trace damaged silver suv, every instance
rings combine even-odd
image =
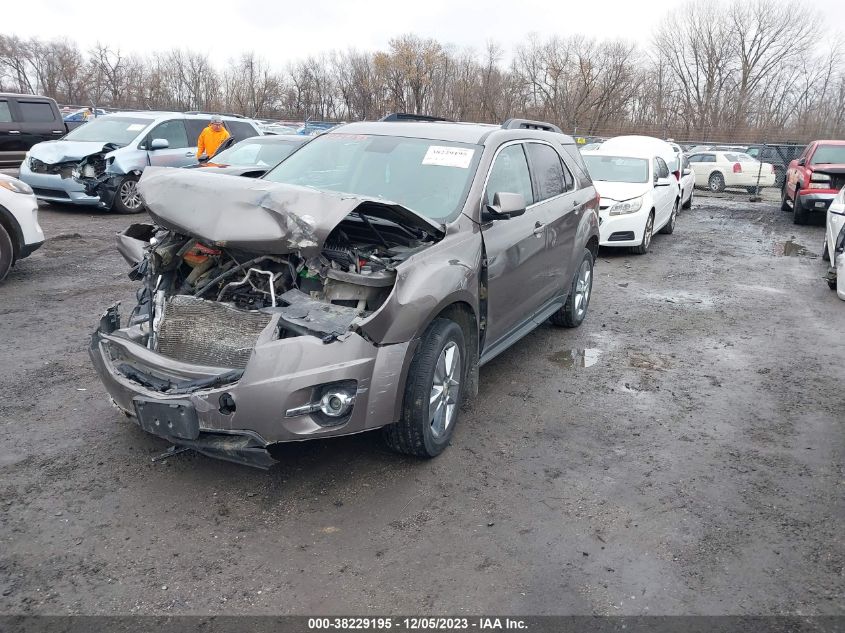
[[[207,455],[261,467],[272,465],[275,443],[344,435],[382,427],[387,443],[397,451],[424,457],[437,456],[451,440],[462,401],[476,394],[479,368],[546,320],[567,327],[579,326],[588,311],[598,239],[598,197],[572,138],[550,124],[512,119],[501,126],[405,120],[346,124],[314,139],[258,180],[190,170],[147,167],[138,186],[155,225],[134,225],[118,237],[120,251],[134,265],[132,276],[143,281],[135,306],[124,322],[115,306],[104,313],[89,350],[98,372],[116,405],[147,431]]]

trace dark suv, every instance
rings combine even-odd
[[[31,95],[0,93],[0,166],[17,166],[22,162],[27,151],[37,143],[60,138],[68,132],[56,103],[52,98]]]
[[[212,456],[265,467],[274,462],[266,448],[274,443],[352,434],[382,426],[388,445],[401,452],[429,457],[439,454],[451,440],[462,400],[476,394],[479,368],[550,318],[553,324],[576,328],[587,315],[599,237],[598,196],[573,140],[549,124],[511,119],[501,126],[400,120],[341,125],[304,145],[260,179],[232,178],[207,169],[183,170],[148,167],[138,185],[154,225],[134,225],[119,237],[119,248],[143,283],[128,321],[122,321],[115,305],[106,312],[92,338],[91,357],[113,401],[146,431]]]

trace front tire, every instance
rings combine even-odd
[[[430,459],[440,454],[449,443],[457,423],[462,396],[465,368],[469,365],[463,331],[456,322],[438,317],[429,326],[424,333],[410,365],[406,382],[401,420],[386,427],[383,432],[386,443],[392,449],[398,452]]]
[[[808,223],[809,219],[809,215],[801,203],[798,193],[798,188],[796,188],[796,193],[792,203],[793,217],[793,223],[797,225],[804,225]]]
[[[14,262],[14,251],[12,241],[8,233],[2,225],[0,225],[0,283],[4,280],[12,266]]]
[[[669,235],[673,234],[675,227],[676,219],[679,207],[680,200],[676,200],[676,202],[673,208],[672,213],[668,222],[660,229],[659,233]]]
[[[113,204],[113,210],[121,214],[136,214],[144,211],[144,205],[140,195],[137,189],[138,177],[133,175],[127,175],[121,182],[118,188]]]
[[[786,189],[786,184],[784,183],[782,188],[781,205],[781,210],[785,212],[791,212],[792,210],[788,200]]]
[[[631,247],[631,252],[640,255],[647,253],[653,236],[654,217],[654,213],[653,209],[650,213],[646,223],[642,240],[640,245]]]
[[[551,316],[550,320],[554,325],[571,328],[578,327],[585,319],[589,305],[592,287],[594,259],[591,251],[585,248],[583,256],[572,282],[568,298],[564,306]]]
[[[725,188],[725,183],[724,178],[720,172],[715,172],[710,175],[708,182],[708,187],[712,192],[719,193],[724,192]]]

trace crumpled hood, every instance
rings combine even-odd
[[[30,151],[30,156],[47,164],[55,164],[73,161],[78,161],[90,155],[114,148],[111,144],[101,142],[56,140],[41,142],[32,147]]]
[[[254,179],[219,174],[210,169],[178,169],[163,167],[147,167],[137,185],[151,216],[160,226],[218,245],[244,249],[259,253],[282,254],[299,251],[306,256],[317,254],[331,231],[351,212],[358,210],[371,217],[387,219],[404,226],[418,228],[439,237],[445,233],[443,227],[393,202]]]
[[[599,181],[594,180],[593,183],[601,198],[617,201],[622,201],[641,196],[648,192],[651,189],[647,183],[629,183],[621,182]]]

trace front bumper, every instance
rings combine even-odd
[[[834,190],[820,192],[816,190],[803,190],[798,193],[799,202],[804,211],[826,212],[838,192]]]
[[[21,165],[19,179],[28,184],[33,190],[38,199],[53,202],[81,205],[97,205],[100,201],[98,196],[91,196],[86,193],[83,185],[72,178],[64,178],[58,174],[33,173],[30,168],[26,159]]]
[[[600,245],[611,247],[626,247],[639,245],[642,241],[648,216],[650,210],[645,208],[630,214],[609,216],[609,208],[599,210],[600,228]],[[624,236],[631,239],[618,239]]]
[[[243,442],[244,448],[265,450],[269,444],[353,434],[387,425],[398,420],[412,342],[377,347],[355,333],[325,344],[318,337],[306,335],[257,343],[243,372],[237,380],[209,388],[185,389],[180,394],[155,391],[126,376],[126,366],[175,383],[225,376],[232,369],[192,365],[163,356],[132,340],[132,327],[113,331],[114,322],[105,317],[93,335],[89,352],[97,372],[113,401],[127,416],[138,422],[135,398],[163,402],[188,401],[198,417],[200,436],[194,440],[160,435],[175,444],[197,448],[191,444],[224,434],[226,443]],[[308,413],[286,418],[286,412],[311,403],[316,387],[329,383],[355,380],[357,385],[356,399],[350,415],[335,426],[321,425],[318,415]],[[234,404],[234,411],[227,410],[221,398],[225,394]],[[220,457],[213,447],[203,451]]]

